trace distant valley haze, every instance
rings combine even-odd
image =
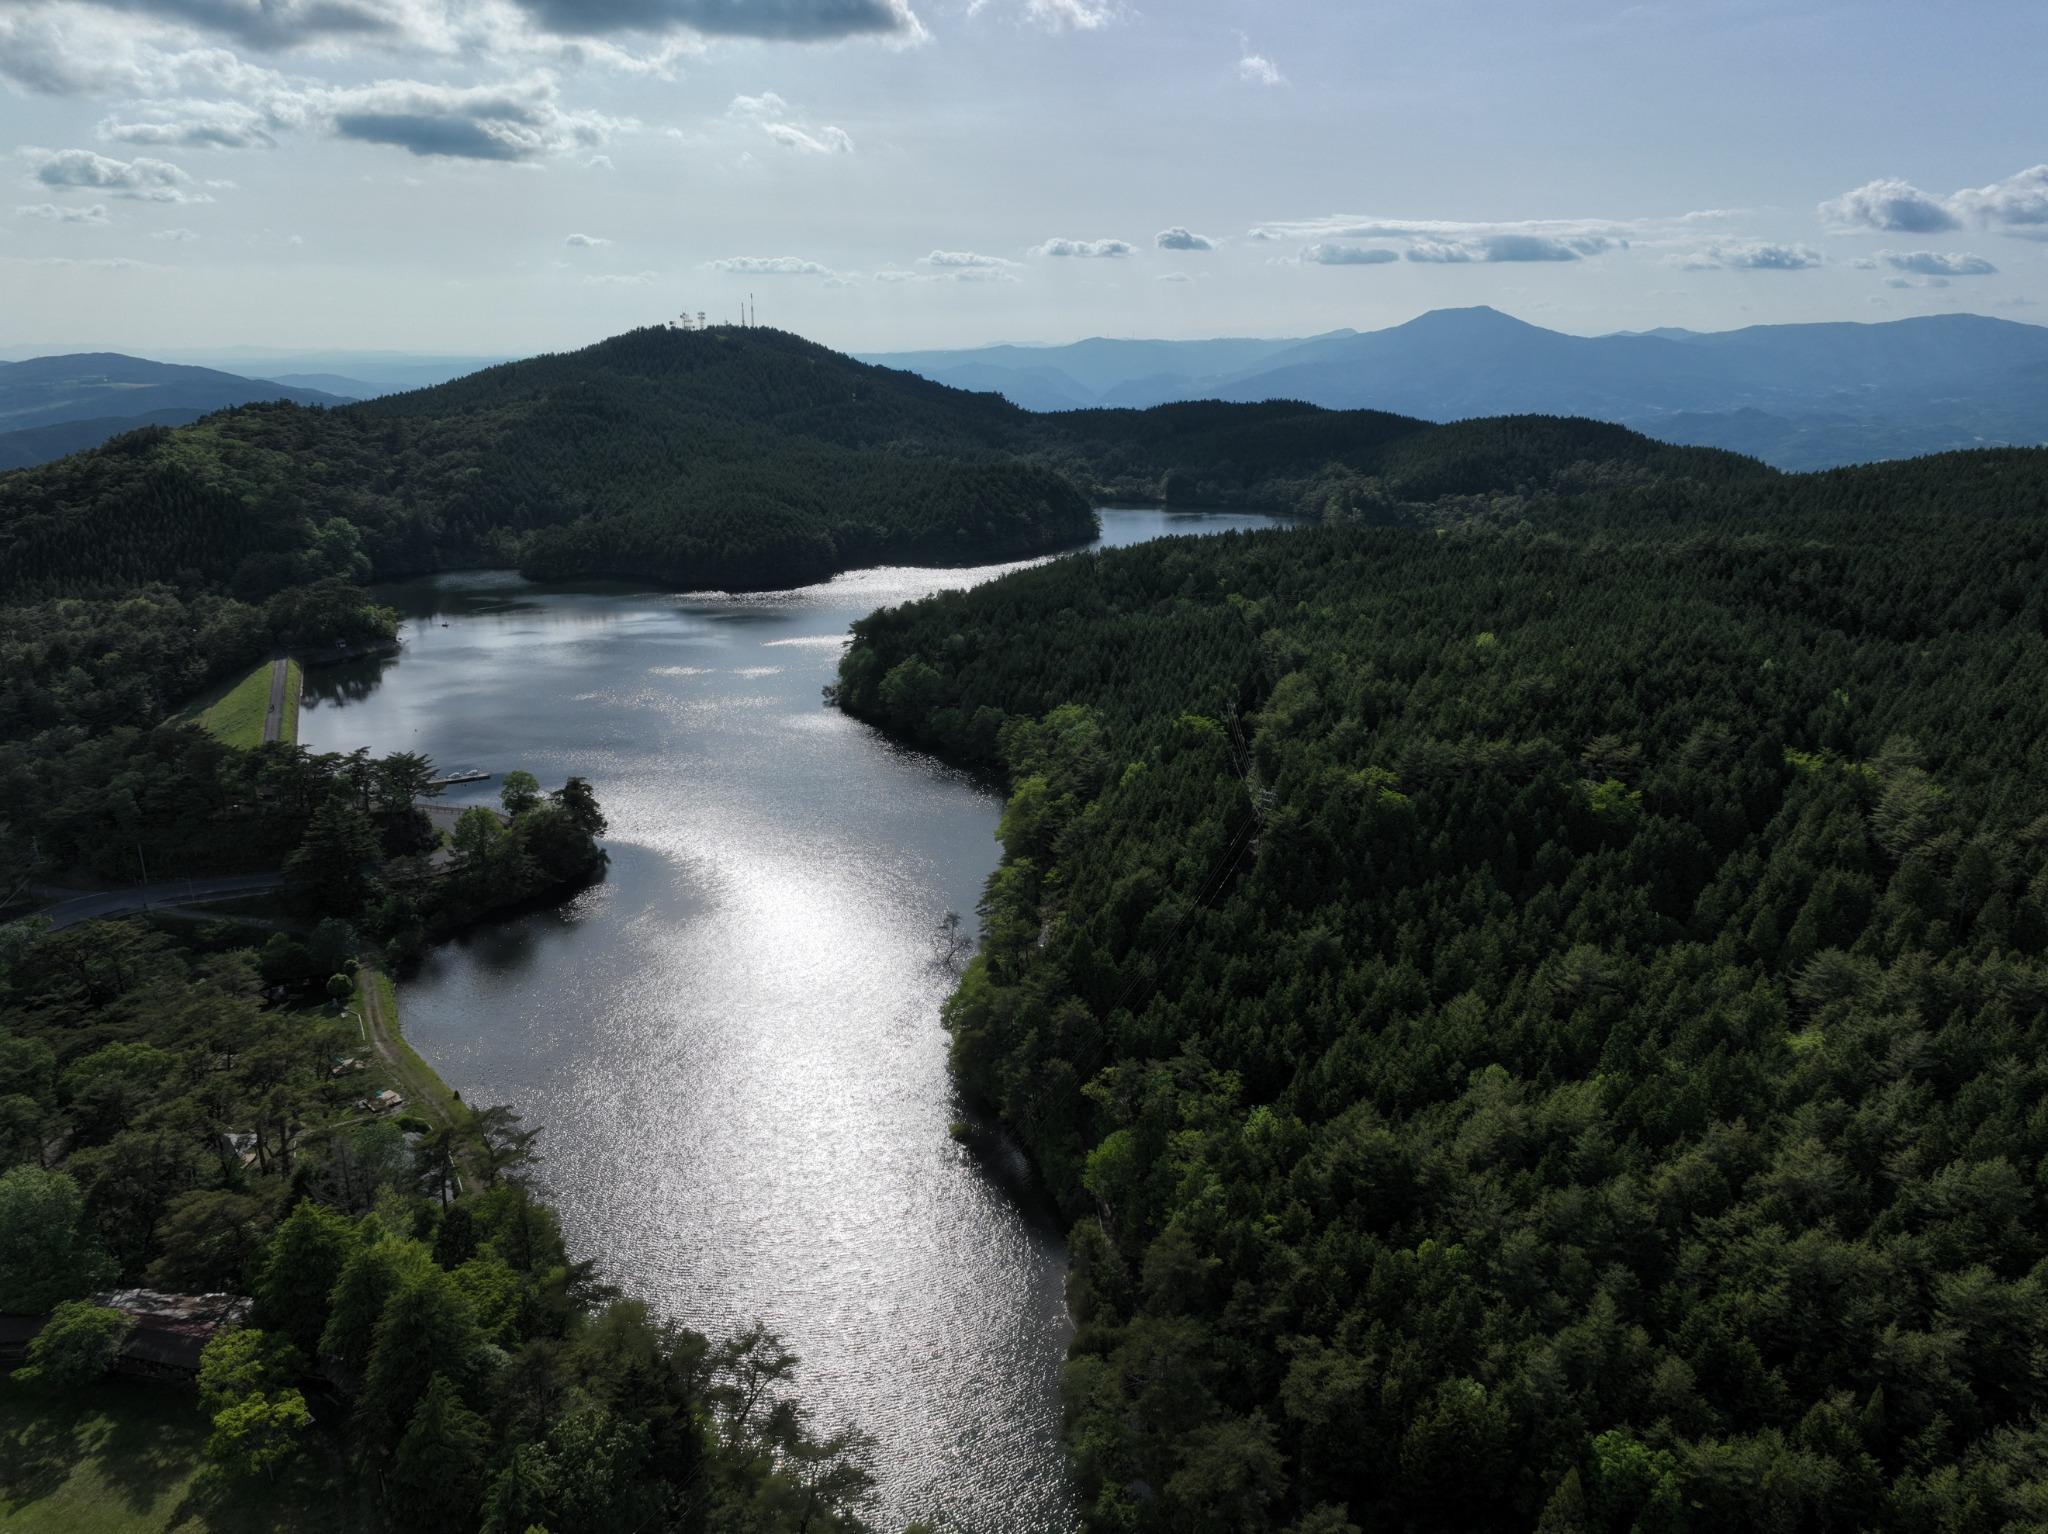
[[[1872,323],[1757,325],[1719,333],[1670,328],[1594,336],[1565,335],[1485,306],[1429,312],[1381,331],[1338,329],[1307,337],[1176,340],[1093,337],[1063,344],[990,346],[861,354],[861,360],[912,372],[959,389],[998,394],[1030,411],[1147,407],[1184,400],[1298,400],[1332,409],[1376,409],[1436,422],[1524,413],[1590,417],[1626,425],[1670,443],[1728,448],[1795,471],[1975,447],[2048,443],[2048,327],[1977,315],[1933,315]],[[0,362],[0,469],[46,461],[142,425],[179,425],[227,405],[278,398],[329,406],[439,383],[504,359],[235,347],[210,354],[211,368],[91,352]]]

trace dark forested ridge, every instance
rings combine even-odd
[[[107,594],[153,580],[258,600],[285,586],[330,575],[377,579],[459,565],[515,565],[538,577],[626,574],[683,586],[752,588],[795,585],[873,561],[989,562],[1076,544],[1093,532],[1088,493],[1311,513],[1440,495],[1549,486],[1559,475],[1764,476],[1762,466],[1711,451],[1669,448],[1599,423],[1533,418],[1438,427],[1376,412],[1331,412],[1300,404],[1194,404],[1049,417],[847,358],[782,332],[725,328],[696,332],[643,329],[576,352],[499,366],[435,387],[330,411],[274,403],[226,411],[184,428],[143,430],[53,464],[0,476],[0,598]]]
[[[1990,1530],[2029,1527],[2048,1498],[2048,1113],[2048,452],[2005,450],[1796,478],[1606,487],[1446,502],[1418,529],[1357,526],[1173,541],[1067,560],[861,622],[837,688],[842,707],[1008,781],[1001,866],[984,896],[984,944],[947,1009],[958,1071],[1017,1128],[1073,1221],[1068,1434],[1097,1529]]]

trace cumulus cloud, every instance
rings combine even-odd
[[[1135,247],[1126,241],[1115,239],[1080,240],[1062,238],[1052,238],[1033,248],[1032,254],[1044,257],[1061,258],[1123,258],[1135,254]]]
[[[288,48],[308,43],[340,39],[380,40],[405,36],[419,23],[419,9],[403,0],[99,0],[105,8],[141,14],[231,37],[241,43],[264,48]]]
[[[1308,246],[1302,251],[1302,260],[1309,264],[1329,266],[1354,266],[1386,264],[1398,261],[1401,255],[1398,251],[1384,247],[1368,247],[1329,242],[1319,242]]]
[[[321,88],[302,98],[308,113],[337,137],[395,146],[418,156],[519,162],[600,146],[632,123],[590,112],[564,110],[557,102],[554,83],[548,75],[539,75],[495,85],[460,87],[396,80],[340,89]]]
[[[879,270],[873,275],[876,281],[884,284],[935,283],[944,282],[969,283],[1015,282],[1017,263],[1008,259],[970,251],[935,249],[917,261],[918,270],[891,268]]]
[[[193,230],[180,227],[172,227],[151,232],[150,238],[163,242],[180,243],[196,240],[198,236]]]
[[[1168,283],[1187,283],[1195,280],[1192,274],[1182,271],[1171,271],[1155,275],[1154,281]]]
[[[1913,251],[1908,252],[1886,250],[1878,252],[1877,260],[1898,271],[1933,277],[1983,276],[1995,274],[1998,269],[1991,261],[1973,254],[1957,252]]]
[[[1819,214],[1826,221],[1839,227],[1915,233],[1930,233],[1960,228],[1960,220],[1943,200],[1900,179],[1876,179],[1819,205]]]
[[[2043,163],[1982,187],[1965,188],[1942,198],[1897,179],[1873,181],[1820,205],[1820,216],[1837,227],[1908,233],[1934,233],[1957,229],[1969,224],[2030,238],[2048,238],[2048,165]]]
[[[17,217],[30,218],[45,222],[90,225],[106,225],[111,222],[105,204],[95,204],[84,207],[67,207],[48,202],[38,204],[16,206],[14,211]]]
[[[864,36],[910,41],[925,35],[907,0],[510,0],[537,27],[559,39],[605,39],[620,35],[659,36],[676,33],[781,41],[825,42]],[[451,19],[443,7],[417,4],[415,0],[99,0],[105,6],[211,32],[254,47],[278,49],[352,41],[391,43],[429,39],[446,42]]]
[[[835,125],[813,126],[805,123],[784,99],[774,92],[764,92],[758,95],[737,95],[727,109],[727,118],[757,124],[768,137],[784,147],[802,153],[819,155],[850,154],[855,150],[851,135]]]
[[[561,36],[604,36],[622,33],[657,34],[680,30],[711,36],[783,41],[820,42],[862,37],[914,40],[926,35],[906,0],[515,0],[521,9],[547,30]],[[1069,5],[1088,10],[1079,0],[1044,0],[1049,6]]]
[[[1004,269],[1014,267],[1016,263],[1005,258],[968,251],[935,249],[920,259],[920,264],[929,267],[945,269]]]
[[[213,200],[184,170],[174,164],[146,157],[123,162],[83,149],[55,151],[32,147],[19,151],[34,182],[57,191],[92,190],[117,198],[166,203],[204,202]]]
[[[1952,206],[1974,223],[2034,238],[2048,238],[2048,164],[2040,164],[1988,186],[1958,191],[1951,200]]]
[[[242,61],[229,49],[165,44],[162,34],[116,14],[81,6],[0,6],[0,78],[27,92],[56,95],[95,94],[158,98],[205,92],[244,94],[284,84],[282,75]]]
[[[597,248],[609,245],[613,242],[609,238],[595,236],[579,232],[568,235],[563,242],[567,248],[583,249]]]
[[[129,121],[110,116],[99,123],[97,133],[102,140],[152,147],[225,148],[275,147],[277,130],[289,124],[275,114],[238,101],[178,100],[145,103]]]
[[[1287,84],[1286,78],[1275,64],[1266,56],[1249,52],[1239,59],[1238,74],[1242,81],[1270,88]]]
[[[845,131],[835,126],[827,126],[814,130],[805,130],[792,124],[779,122],[765,125],[765,131],[773,139],[785,147],[802,152],[823,155],[852,153],[854,148],[853,140]]]
[[[1512,233],[1484,235],[1464,241],[1422,240],[1410,245],[1405,256],[1412,262],[1437,264],[1570,262],[1614,248],[1621,243],[1605,236],[1587,235],[1565,237]]]
[[[1100,29],[1114,19],[1115,7],[1109,0],[1026,0],[1024,12],[1027,19],[1052,31],[1074,30],[1083,31]]]
[[[1787,244],[1762,241],[1737,241],[1709,246],[1675,257],[1675,264],[1686,270],[1736,270],[1785,271],[1804,270],[1822,265],[1824,260],[1820,252],[1804,244]]]
[[[599,287],[648,287],[657,281],[657,274],[650,270],[631,273],[589,274],[580,279],[584,285]]]
[[[746,256],[719,259],[708,263],[711,269],[730,274],[747,275],[835,278],[840,275],[822,263],[793,256],[767,257]]]
[[[1156,247],[1166,250],[1190,252],[1206,252],[1214,249],[1214,240],[1179,226],[1159,232],[1155,238]]]
[[[1480,262],[1569,262],[1627,247],[1636,239],[1673,239],[1684,226],[1682,220],[1544,220],[1496,221],[1423,220],[1337,215],[1319,219],[1256,225],[1247,237],[1257,242],[1285,239],[1311,244],[1346,245],[1361,241],[1389,241],[1397,243],[1396,260],[1404,253],[1413,261],[1440,264]]]

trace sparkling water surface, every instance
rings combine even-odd
[[[883,1524],[943,1514],[964,1532],[1043,1534],[1075,1525],[1059,1440],[1058,1374],[1070,1328],[1062,1297],[1065,1251],[1015,1152],[965,1149],[949,1131],[961,1115],[938,1013],[952,979],[937,957],[936,928],[947,910],[970,914],[996,857],[997,798],[962,775],[822,705],[850,623],[870,611],[1020,567],[871,569],[795,591],[745,595],[662,593],[622,585],[540,586],[505,573],[447,575],[379,588],[405,617],[402,656],[307,671],[300,737],[315,750],[424,751],[444,768],[529,769],[551,788],[573,773],[589,778],[610,820],[608,877],[565,905],[496,924],[434,950],[400,989],[406,1035],[468,1102],[509,1102],[544,1130],[540,1183],[560,1210],[571,1249],[666,1315],[716,1335],[762,1318],[801,1355],[800,1392],[824,1426],[851,1420],[877,1436]],[[1275,523],[1267,516],[1105,509],[1098,546]],[[449,803],[492,801],[496,782],[451,789]]]

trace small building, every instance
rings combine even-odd
[[[249,1298],[224,1293],[189,1295],[131,1288],[94,1295],[91,1303],[121,1312],[134,1326],[116,1361],[115,1372],[126,1376],[187,1382],[197,1377],[203,1348],[220,1331],[245,1325],[253,1304]],[[27,1346],[48,1318],[43,1316],[0,1315],[0,1362],[15,1364],[26,1358]]]
[[[258,1159],[257,1136],[251,1131],[235,1132],[223,1132],[219,1137],[219,1143],[223,1154],[237,1159],[242,1167],[252,1166]]]

